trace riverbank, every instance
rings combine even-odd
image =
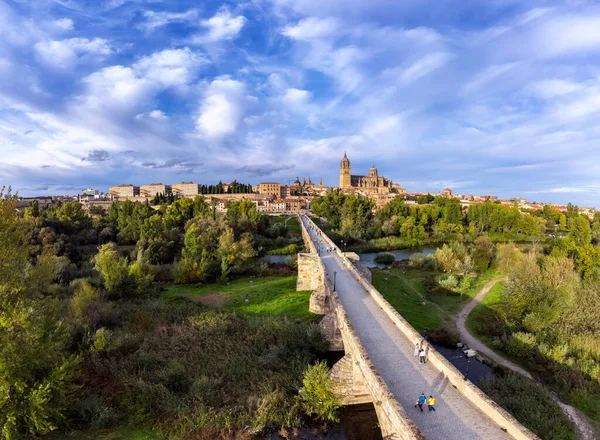
[[[474,336],[480,331],[480,326],[484,323],[491,307],[501,305],[504,279],[499,278],[489,281],[472,301],[466,305],[457,317],[457,327],[462,339],[467,345],[495,363],[516,373],[533,382],[535,381],[531,374],[516,363],[492,349],[492,343],[488,340],[488,344]],[[544,390],[548,395],[572,422],[577,432],[579,440],[594,440],[596,436],[594,430],[586,416],[578,410],[560,400],[557,395],[544,388],[540,384],[536,383],[537,388]]]

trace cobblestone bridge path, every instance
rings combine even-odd
[[[332,281],[336,271],[336,291],[355,330],[369,357],[397,399],[428,440],[465,440],[480,439],[485,440],[512,439],[512,437],[476,408],[457,391],[436,368],[429,364],[419,365],[418,360],[413,355],[414,346],[409,342],[367,292],[344,266],[342,260],[335,252],[327,253],[321,252],[321,257],[329,277]],[[429,412],[425,405],[423,413],[414,407],[415,400],[422,393],[436,397],[436,412]],[[302,220],[307,228],[312,239],[318,247],[326,248],[327,244],[314,230],[308,227],[311,222],[302,215]]]

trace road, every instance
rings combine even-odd
[[[352,325],[371,360],[385,381],[391,391],[427,439],[432,440],[481,440],[511,439],[512,437],[476,408],[452,387],[439,371],[429,364],[419,365],[417,359],[412,356],[414,348],[367,292],[344,266],[341,258],[334,251],[320,255],[328,275],[332,281],[336,272],[336,291]],[[428,396],[432,393],[437,399],[436,412],[421,412],[414,408],[415,399],[423,392]],[[311,237],[316,244],[326,248],[327,244],[313,229],[307,228]],[[310,221],[302,216],[302,220],[308,228]]]

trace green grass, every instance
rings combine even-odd
[[[283,223],[287,225],[287,229],[289,233],[293,235],[301,233],[300,226],[297,216],[269,216],[270,224],[274,224]],[[287,224],[286,222],[287,219]]]
[[[443,274],[400,266],[389,269],[372,269],[373,277],[373,284],[392,306],[418,331],[431,331],[443,324],[452,321],[466,303],[479,292],[487,282],[497,276],[496,272],[488,271],[480,276],[469,290],[462,294],[451,295],[431,293],[426,287],[432,283],[432,278],[438,279]],[[423,305],[423,296],[426,301]]]
[[[493,286],[488,293],[479,304],[476,305],[467,318],[466,325],[470,332],[491,348],[497,350],[492,345],[490,338],[481,331],[482,327],[484,323],[492,320],[503,304],[503,297],[504,283],[500,282]]]
[[[256,316],[286,316],[304,320],[311,320],[318,319],[317,315],[312,314],[309,310],[310,291],[296,292],[296,275],[286,277],[245,277],[224,284],[220,283],[215,283],[199,287],[192,285],[169,285],[164,293],[165,298],[186,297],[192,299],[198,299],[203,296],[214,294],[222,300],[222,304],[216,304],[210,307],[234,311],[243,315]]]

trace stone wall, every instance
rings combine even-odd
[[[502,408],[471,382],[464,379],[463,374],[431,346],[427,360],[444,374],[451,384],[476,407],[517,440],[532,440],[539,438],[517,421],[512,415]],[[344,264],[363,287],[372,297],[396,326],[413,345],[421,342],[423,338],[385,299],[357,270],[351,262],[345,258],[342,252],[336,247],[336,251],[340,257],[344,259]],[[331,245],[336,246],[324,233],[323,238]],[[349,345],[342,329],[345,346]],[[338,311],[338,321],[340,319]]]

